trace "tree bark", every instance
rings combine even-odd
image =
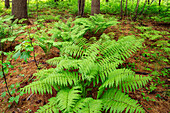
[[[5,7],[8,8],[10,7],[9,0],[5,0]]]
[[[121,21],[123,18],[123,0],[121,0],[121,6],[120,4],[121,10]]]
[[[135,14],[133,20],[136,21],[138,15],[137,11],[138,13],[138,9],[140,0],[137,0],[137,4],[134,12],[135,12]]]
[[[100,13],[100,0],[92,0],[91,7],[91,15],[98,14]]]
[[[159,0],[159,7],[161,4],[161,0]]]
[[[24,18],[28,18],[27,11],[27,0],[12,0],[12,15],[14,15],[14,17],[20,19]]]
[[[150,0],[148,0],[148,6],[150,4]]]
[[[148,0],[145,0],[144,6],[143,7],[140,13],[138,14],[141,15],[142,14],[146,5],[147,1]]]
[[[85,0],[78,0],[78,15],[79,15],[83,16],[84,12]]]
[[[129,15],[128,14],[127,6],[128,2],[128,0],[126,0],[126,4],[125,11],[125,16]]]

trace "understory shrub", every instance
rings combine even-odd
[[[127,58],[139,48],[143,47],[142,46],[143,39],[137,39],[133,36],[128,36],[121,39],[117,41],[113,40],[106,34],[102,34],[98,41],[90,41],[82,36],[75,36],[59,42],[53,42],[53,46],[56,46],[60,51],[60,57],[55,57],[47,61],[50,65],[55,65],[57,68],[53,68],[41,70],[34,74],[37,80],[22,88],[22,90],[31,93],[40,93],[38,94],[51,93],[52,95],[52,86],[57,92],[57,96],[49,99],[49,103],[40,108],[36,113],[57,113],[61,112],[66,113],[89,113],[114,112],[123,112],[124,110],[131,113],[136,112],[145,112],[139,103],[128,96],[128,93],[144,86],[152,78],[148,77],[143,77],[139,75],[135,75],[133,71],[124,68],[119,70],[118,66]]]

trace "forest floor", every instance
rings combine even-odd
[[[123,20],[116,26],[112,26],[108,28],[104,31],[105,34],[112,32],[115,34],[115,39],[117,40],[123,36],[134,35],[137,37],[141,37],[141,30],[135,26],[144,26],[149,27],[153,30],[160,31],[161,38],[153,40],[146,38],[144,44],[143,42],[144,48],[140,49],[129,58],[125,60],[125,64],[124,62],[120,67],[128,68],[134,71],[138,74],[145,76],[152,76],[153,80],[148,83],[144,88],[139,89],[134,92],[130,92],[130,97],[138,101],[142,106],[147,113],[170,113],[170,107],[169,100],[170,92],[169,88],[170,82],[169,74],[170,72],[170,65],[169,61],[170,59],[169,55],[170,54],[159,48],[163,47],[154,43],[160,41],[164,41],[169,43],[170,33],[170,24],[166,23],[159,22],[155,22],[151,20],[142,20],[139,22],[134,22],[127,20]],[[20,97],[18,105],[14,102],[10,107],[8,107],[9,103],[8,104],[9,95],[4,98],[0,97],[0,113],[34,113],[39,107],[44,105],[48,103],[48,99],[56,95],[56,93],[52,94],[46,94],[42,95],[38,94],[25,94]],[[28,63],[25,63],[25,61],[20,59],[15,60],[11,60],[11,64],[14,65],[14,68],[9,70],[7,77],[7,82],[9,86],[16,83],[21,83],[21,88],[31,83],[34,79],[33,74],[37,72],[37,68],[34,61],[33,57],[28,59]],[[42,49],[38,45],[33,49],[35,49],[36,59],[39,64],[41,68],[45,69],[54,68],[54,67],[47,64],[45,61],[54,57],[59,56],[59,50],[55,47],[51,49],[50,54],[46,56]],[[6,90],[3,77],[0,80],[0,95]],[[17,45],[19,43],[17,40],[24,39],[27,37],[24,35],[20,35],[16,40],[13,46]],[[52,20],[46,20],[46,24],[54,21]],[[7,44],[5,50],[8,51],[9,47],[8,48]],[[27,25],[31,27],[36,25]],[[148,30],[144,30],[143,33],[147,31]],[[161,33],[165,31],[165,33]]]

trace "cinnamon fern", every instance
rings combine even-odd
[[[148,77],[142,77],[141,75],[137,75],[132,71],[128,69],[119,69],[119,65],[127,58],[139,48],[141,48],[143,40],[141,39],[136,39],[135,36],[129,36],[122,38],[118,41],[112,40],[107,34],[103,34],[97,41],[92,41],[88,40],[81,35],[73,37],[70,33],[71,38],[61,42],[54,42],[53,45],[59,48],[60,52],[60,57],[56,57],[51,59],[47,61],[50,65],[54,65],[57,67],[45,70],[41,70],[34,74],[37,78],[37,80],[22,88],[22,90],[31,93],[38,93],[42,94],[47,93],[52,93],[52,86],[56,89],[57,93],[56,97],[49,98],[49,103],[39,109],[36,113],[57,113],[61,112],[66,113],[88,113],[115,112],[119,113],[124,111],[132,113],[136,112],[145,112],[142,107],[138,103],[138,101],[131,99],[128,95],[128,93],[134,91],[139,88],[142,88],[152,78]]]

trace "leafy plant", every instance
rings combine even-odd
[[[87,30],[92,34],[96,34],[99,33],[99,34],[103,33],[103,31],[107,28],[111,26],[114,26],[118,23],[116,19],[114,18],[108,18],[110,19],[104,18],[104,15],[102,15],[98,14],[100,15],[91,16],[88,18],[80,18],[76,19],[73,23],[80,25],[86,26],[84,27],[88,29]]]
[[[134,27],[138,29],[143,33],[144,31],[148,31],[152,29],[151,27],[140,26],[136,26]]]
[[[61,21],[54,23],[53,29],[48,32],[54,35],[52,37],[53,40],[58,39],[63,41],[67,41],[77,39],[79,37],[83,36],[85,33],[87,29],[88,28],[84,28],[84,26],[74,25],[73,26],[72,18],[69,18],[66,23],[65,23]]]
[[[22,43],[16,46],[15,47],[15,51],[13,56],[11,57],[15,59],[15,60],[20,57],[20,59],[24,59],[25,62],[27,62],[27,59],[33,56],[29,55],[32,53],[30,52],[34,50],[34,49],[31,44],[31,40],[28,39],[28,40],[23,41]]]
[[[19,29],[20,26],[16,24],[18,20],[16,20],[12,23],[11,24],[11,19],[13,19],[13,16],[6,16],[4,17],[0,17],[0,39],[1,43],[3,43],[7,41],[13,42],[16,38],[16,37],[20,35],[17,34],[19,34],[24,31],[21,29]]]
[[[122,63],[127,58],[140,47],[142,47],[143,40],[136,40],[136,38],[132,36],[122,38],[116,42],[115,40],[111,40],[105,33],[99,40],[92,43],[86,41],[86,39],[82,37],[78,37],[72,41],[60,42],[56,42],[55,44],[60,46],[60,57],[56,57],[47,61],[50,65],[57,65],[57,68],[51,68],[47,70],[41,70],[33,76],[37,76],[37,81],[26,86],[21,90],[31,93],[39,93],[43,94],[47,92],[52,94],[52,86],[58,91],[57,96],[49,99],[49,103],[39,109],[37,112],[47,112],[52,111],[56,113],[60,111],[65,112],[94,112],[110,111],[111,112],[121,112],[124,110],[132,112],[144,112],[140,105],[134,100],[129,97],[125,92],[127,93],[141,87],[147,83],[147,81],[151,79],[150,77],[144,77],[137,75],[133,72],[127,69],[117,69],[118,65]]]

